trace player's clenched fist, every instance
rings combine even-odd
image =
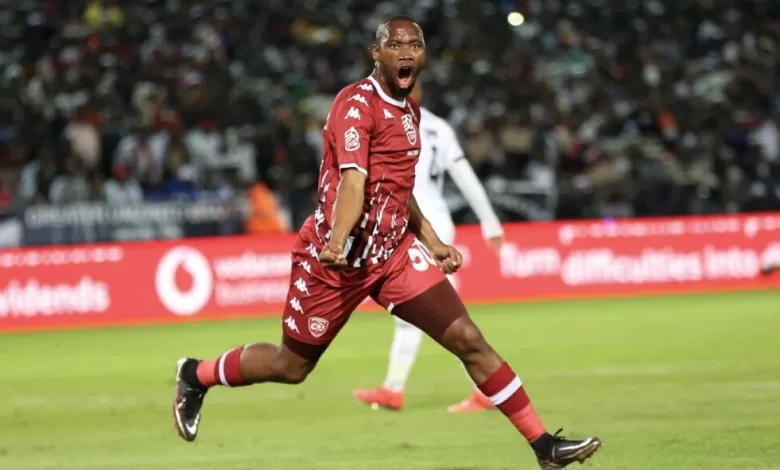
[[[442,243],[433,247],[430,249],[431,253],[442,270],[446,274],[450,274],[454,273],[462,266],[463,258],[460,252],[452,246],[448,245]]]
[[[341,270],[347,266],[347,261],[343,252],[343,248],[332,243],[328,243],[323,248],[319,255],[319,260],[327,269],[336,270]]]

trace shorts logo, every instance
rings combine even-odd
[[[296,323],[294,319],[293,318],[289,316],[285,318],[284,323],[288,328],[289,329],[294,332],[299,333],[299,331]]]
[[[360,148],[359,133],[354,127],[350,127],[344,134],[345,144],[345,151],[355,151]]]
[[[329,325],[329,321],[318,317],[312,317],[308,319],[308,328],[310,333],[314,338],[318,338],[322,336],[327,330]]]
[[[194,248],[183,246],[178,246],[164,254],[157,267],[155,275],[155,287],[161,303],[172,313],[179,316],[187,316],[194,315],[206,305],[211,297],[214,283],[210,263],[201,252]],[[191,285],[184,290],[176,284],[176,274],[180,269],[187,273],[192,279]]]

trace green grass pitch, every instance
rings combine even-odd
[[[215,469],[327,470],[444,469],[454,470],[533,469],[537,467],[526,444],[498,412],[470,415],[449,415],[444,407],[466,396],[470,387],[455,360],[426,339],[409,385],[406,409],[399,413],[369,410],[350,396],[354,387],[377,385],[384,376],[392,322],[383,314],[356,315],[307,382],[299,387],[264,385],[241,389],[216,389],[207,396],[200,436],[192,445],[179,440],[173,428],[170,411],[175,360],[182,355],[214,356],[237,344],[259,340],[277,341],[280,334],[279,318],[136,328],[55,332],[0,336],[0,470]],[[682,470],[780,470],[780,292],[768,292],[507,305],[473,308],[472,313],[492,343],[521,375],[537,408],[552,432],[562,426],[568,435],[599,434],[605,446],[583,469]]]

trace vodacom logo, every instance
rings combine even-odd
[[[173,313],[180,316],[187,316],[195,314],[205,306],[212,294],[213,282],[212,270],[208,261],[201,252],[191,247],[181,246],[170,250],[162,257],[157,267],[155,281],[156,291],[161,301],[166,308]],[[177,284],[176,277],[178,269],[186,271],[192,279],[191,285],[186,290],[182,290]]]

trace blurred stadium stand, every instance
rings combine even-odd
[[[320,131],[334,94],[344,85],[370,73],[369,49],[375,26],[386,16],[404,12],[418,19],[426,33],[429,49],[425,106],[451,121],[504,221],[780,210],[780,102],[778,92],[778,2],[771,0],[720,1],[716,0],[426,0],[383,2],[348,0],[118,1],[0,0],[0,246],[180,237],[294,229],[311,213],[320,153]],[[475,220],[455,190],[448,197],[459,222]]]

